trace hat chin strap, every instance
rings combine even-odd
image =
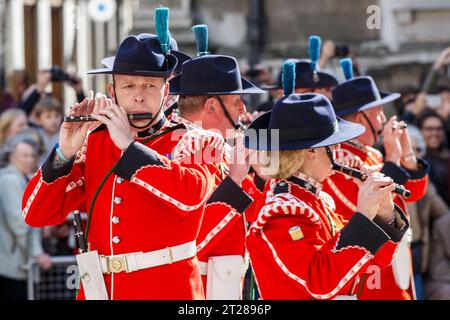
[[[367,123],[368,123],[372,134],[374,139],[374,145],[378,140],[378,136],[377,132],[373,126],[373,125],[364,111],[361,111],[361,113],[365,119]]]
[[[219,95],[218,95],[214,97],[218,100],[221,107],[223,111],[225,116],[235,130],[242,129],[243,127],[242,123],[238,122],[240,121],[235,122],[232,118],[225,105],[223,101]]]
[[[325,147],[327,155],[334,170],[335,166],[335,162],[334,155],[330,147],[328,146],[326,147]]]
[[[138,126],[132,123],[131,119],[128,120],[130,125],[131,126],[136,129],[144,129],[150,126],[154,123],[161,111],[164,105],[164,100],[160,105],[160,106],[156,114],[153,118],[150,119],[148,123],[142,126]],[[119,105],[120,105],[119,100],[118,102],[118,97],[116,93],[116,89],[114,77],[113,75],[113,87],[115,95],[116,104]]]

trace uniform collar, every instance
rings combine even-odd
[[[153,135],[156,132],[160,130],[166,124],[167,120],[165,116],[163,114],[163,116],[158,122],[153,125],[148,129],[143,130],[138,132],[138,137],[141,138],[142,138]]]
[[[179,114],[178,110],[174,110],[172,114],[172,116],[171,121],[177,124],[183,123],[184,124],[195,129],[203,129],[197,122],[193,122],[183,117]]]
[[[365,151],[367,146],[358,140],[357,139],[353,139],[344,143],[347,143],[359,149],[364,151],[364,149]]]
[[[319,182],[303,173],[299,173],[288,179],[288,180],[297,185],[316,195],[317,195],[321,192],[322,188],[322,183]]]

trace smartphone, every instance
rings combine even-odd
[[[442,96],[438,94],[434,95],[427,95],[426,103],[427,107],[432,108],[437,108],[441,106],[442,104]]]
[[[335,48],[335,57],[340,58],[348,57],[348,56],[350,53],[350,49],[348,45],[336,45]]]

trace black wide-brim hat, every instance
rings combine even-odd
[[[243,94],[260,94],[265,92],[249,81],[241,76],[237,61],[234,57],[222,55],[203,55],[205,56],[195,57],[183,63],[181,73],[170,80],[170,95],[220,95]]]
[[[373,79],[367,75],[350,79],[342,83],[332,90],[332,96],[333,106],[337,115],[340,116],[344,116],[349,114],[366,110],[394,101],[400,98],[400,93],[391,93],[379,91]]]
[[[312,69],[310,60],[289,59],[295,63],[295,71],[296,75],[295,88],[298,89],[315,89],[330,88],[334,87],[338,85],[338,80],[331,74],[324,71],[316,71],[316,76],[315,73]],[[274,90],[283,89],[282,82],[282,72],[280,72],[278,78],[277,84],[271,85],[261,86],[262,89],[267,90]]]
[[[186,61],[191,59],[192,57],[185,53],[179,50],[178,45],[175,39],[171,35],[169,45],[170,54],[176,57],[177,59],[177,64],[174,73],[177,74],[182,71],[181,70],[182,64]],[[140,39],[143,39],[157,36],[151,33],[142,33],[136,36]]]
[[[275,151],[298,150],[330,146],[353,139],[364,133],[365,127],[361,125],[343,120],[336,116],[332,106],[329,100],[321,94],[305,93],[307,94],[292,94],[277,101],[272,110],[262,115],[253,121],[245,132],[245,146],[250,149],[257,150],[270,150]],[[274,134],[274,130],[278,130],[278,135]]]
[[[90,74],[117,74],[168,78],[172,74],[176,67],[177,63],[177,58],[171,54],[164,54],[157,36],[148,34],[144,34],[147,36],[129,36],[123,40],[118,49],[115,56],[106,58],[101,61],[105,68],[91,70],[86,73]]]

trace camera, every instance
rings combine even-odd
[[[63,70],[60,66],[55,65],[50,69],[51,77],[51,81],[68,81],[69,79],[69,74]]]
[[[61,68],[60,66],[56,65],[55,65],[50,69],[51,77],[51,81],[56,81],[54,82],[63,81],[69,81],[73,84],[78,84],[78,79],[72,76]]]

